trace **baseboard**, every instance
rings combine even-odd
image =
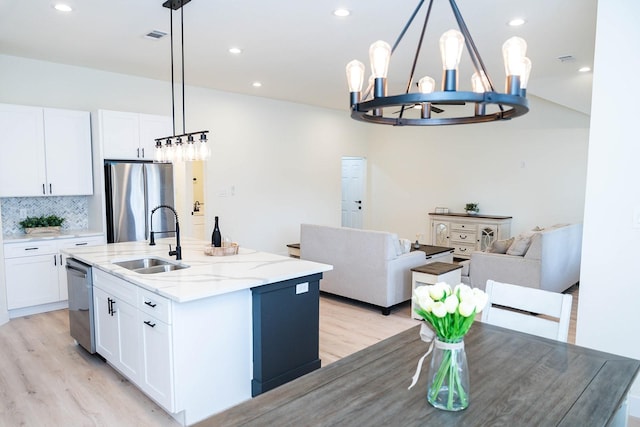
[[[68,300],[51,303],[34,306],[15,309],[8,310],[10,320],[11,319],[36,314],[68,308]]]

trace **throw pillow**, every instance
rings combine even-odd
[[[512,244],[506,252],[506,254],[510,255],[519,256],[523,256],[527,251],[531,243],[531,238],[534,233],[522,233],[518,236],[517,236]]]
[[[515,239],[513,236],[512,238],[504,240],[495,240],[486,250],[486,252],[493,253],[501,254],[505,254],[510,247],[513,243]]]
[[[399,239],[401,248],[403,254],[409,253],[411,249],[411,241],[408,239]]]
[[[393,236],[395,237],[393,240],[395,252],[396,256],[402,255],[403,252],[401,240],[396,237],[398,236]]]

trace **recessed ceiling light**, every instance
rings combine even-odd
[[[337,9],[333,11],[334,16],[341,17],[345,17],[350,15],[350,11],[346,9],[342,8],[341,9]]]
[[[578,71],[582,73],[585,73],[591,71],[591,67],[585,66],[583,67],[581,67]]]
[[[255,82],[254,83],[253,81],[252,86],[257,88],[262,86],[262,83],[257,81]]]
[[[229,52],[236,55],[242,53],[242,49],[241,49],[237,47],[232,47],[228,49]]]
[[[54,8],[59,11],[64,12],[70,12],[73,10],[70,6],[66,4],[59,3],[54,5]]]
[[[526,23],[526,21],[522,18],[515,18],[511,20],[508,23],[509,26],[514,26],[512,27],[520,26]]]

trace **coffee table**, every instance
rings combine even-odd
[[[442,262],[432,262],[412,269],[412,294],[417,286],[429,284],[427,285],[432,285],[441,282],[445,282],[453,287],[460,283],[461,279],[461,273],[462,265]],[[411,314],[412,318],[420,320],[422,318],[415,313],[415,304],[412,298],[411,303]]]
[[[414,243],[411,246],[411,251],[420,251],[425,252],[428,262],[436,262],[436,261],[449,263],[453,262],[453,256],[454,248],[438,246],[430,245],[424,245],[420,244],[419,248],[415,248]]]

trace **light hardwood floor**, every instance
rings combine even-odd
[[[178,426],[177,422],[99,358],[88,354],[74,343],[68,332],[68,317],[66,309],[15,319],[0,327],[0,426],[160,426]],[[323,295],[320,302],[320,354],[323,366],[420,323],[409,318],[410,306],[406,303],[387,316],[382,316],[379,311],[370,307]],[[630,418],[630,426],[640,426],[640,420]],[[575,336],[575,310],[572,319],[573,338]],[[574,307],[577,307],[577,288],[574,292]]]

